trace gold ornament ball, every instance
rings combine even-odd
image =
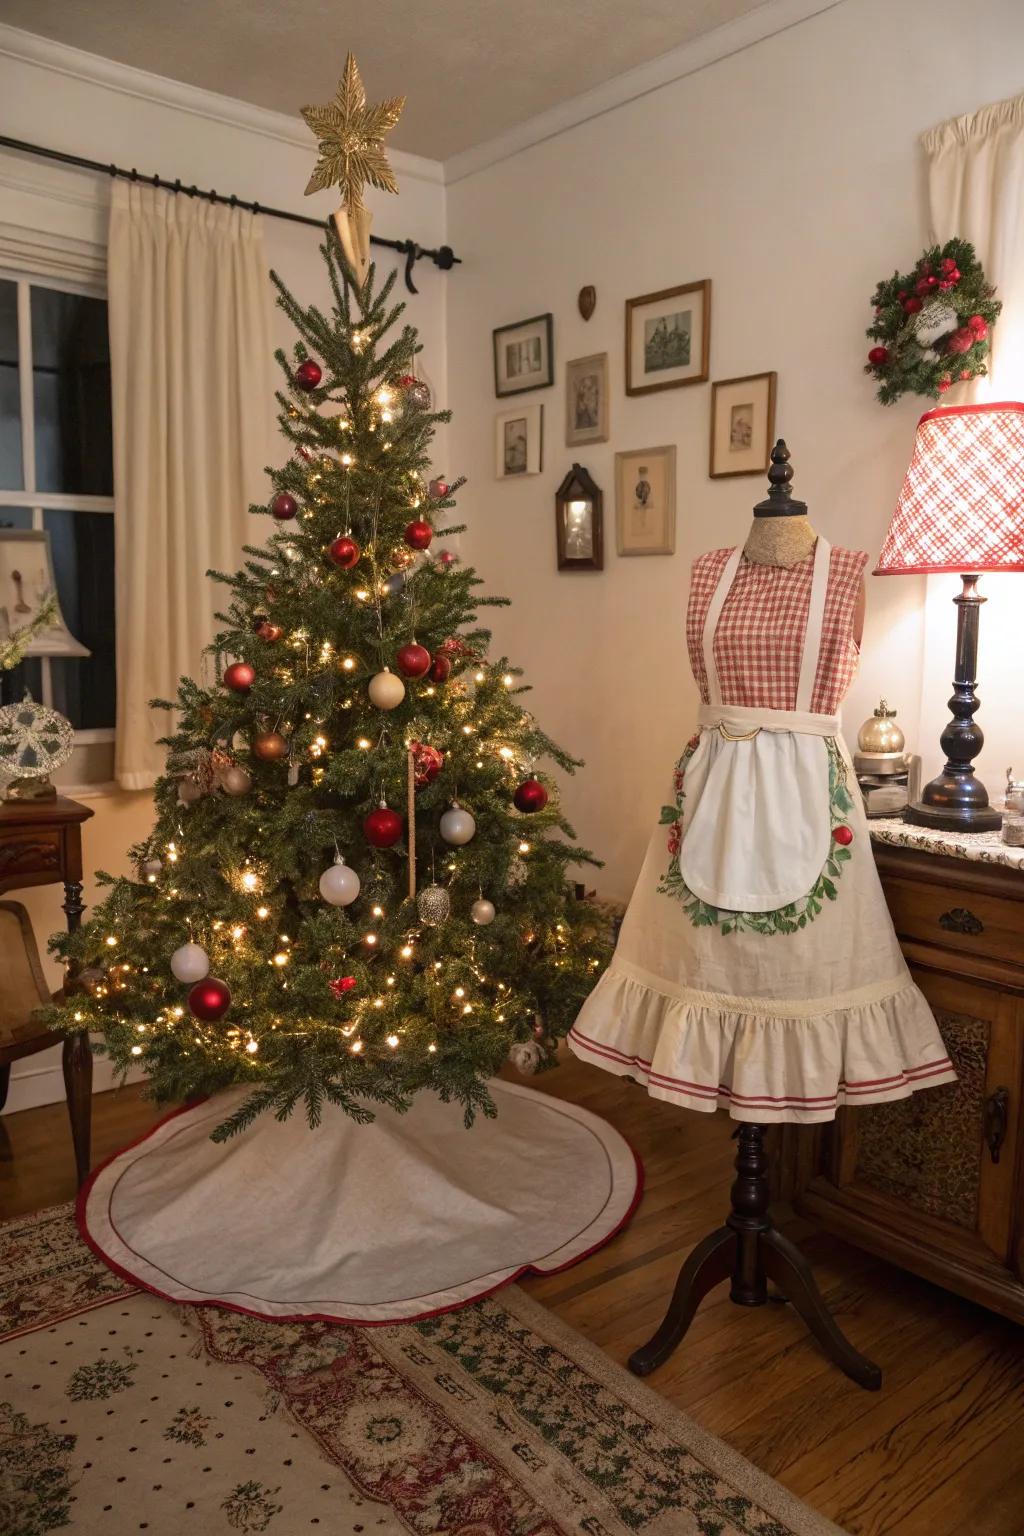
[[[889,707],[886,700],[882,699],[871,718],[862,725],[858,734],[858,747],[861,752],[867,754],[886,754],[903,752],[905,744],[904,733],[895,720],[896,711]]]
[[[254,755],[263,761],[277,761],[286,757],[288,753],[288,743],[284,736],[275,731],[268,731],[258,735],[253,739],[252,748]]]

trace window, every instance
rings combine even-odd
[[[29,277],[0,275],[0,527],[45,529],[49,533],[58,596],[68,629],[92,653],[87,659],[29,658],[15,670],[0,674],[0,702],[21,698],[25,689],[64,714],[76,729],[79,748],[109,744],[105,752],[76,753],[79,762],[62,776],[76,782],[110,777],[115,709],[113,483],[109,346],[106,301],[86,288]],[[0,593],[0,625],[14,622],[5,613],[7,595]]]

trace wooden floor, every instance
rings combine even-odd
[[[731,1306],[723,1288],[707,1298],[677,1355],[649,1381],[656,1390],[855,1536],[1024,1536],[1024,1330],[831,1239],[811,1235],[806,1244],[827,1299],[854,1343],[880,1363],[885,1376],[881,1393],[864,1393],[826,1363],[787,1306],[773,1305],[753,1311]],[[528,1291],[620,1362],[657,1326],[685,1251],[724,1215],[733,1153],[728,1120],[681,1111],[649,1099],[642,1089],[571,1060],[536,1086],[601,1113],[629,1139],[646,1164],[646,1194],[630,1227],[603,1250],[562,1275],[525,1281]],[[68,1199],[75,1193],[70,1143],[62,1105],[5,1117],[0,1128],[0,1216],[7,1217]],[[141,1133],[159,1114],[134,1088],[95,1099],[94,1150],[96,1162]],[[553,1181],[572,1174],[552,1169]]]

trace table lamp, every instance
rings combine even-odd
[[[976,590],[981,572],[1024,569],[1024,402],[1000,402],[933,409],[920,418],[913,455],[876,569],[876,575],[958,572],[963,588],[953,600],[958,610],[955,670],[950,708],[952,716],[939,738],[947,759],[940,774],[924,787],[920,800],[908,806],[904,819],[918,825],[964,832],[988,831],[999,827],[1001,814],[990,806],[984,785],[975,775],[973,763],[985,740],[973,717],[979,704],[975,689],[980,605],[986,600]]]

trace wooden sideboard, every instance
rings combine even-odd
[[[931,845],[899,846],[875,842],[876,861],[895,926],[913,975],[930,1002],[958,1074],[958,1083],[923,1091],[896,1103],[841,1110],[834,1124],[783,1129],[779,1194],[817,1226],[1024,1324],[1024,861],[1014,866],[930,850],[944,846],[931,835]],[[987,858],[1000,857],[991,838]]]

